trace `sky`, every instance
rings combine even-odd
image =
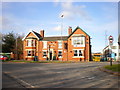
[[[118,34],[118,3],[116,2],[2,2],[2,33],[4,34],[8,33],[12,31],[15,33],[22,34],[26,35],[29,31],[33,30],[39,33],[41,29],[42,30],[45,30],[45,36],[60,36],[61,34],[61,25],[62,27],[62,35],[68,35],[68,27],[71,26],[73,30],[78,26],[82,29],[88,34],[89,34],[91,38],[92,52],[102,52],[102,50],[108,43],[108,38],[111,34],[113,36],[114,40],[114,42],[117,42]],[[62,19],[61,16],[63,13],[64,17]]]

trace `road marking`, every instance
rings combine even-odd
[[[94,77],[89,77],[88,79],[90,80],[96,78]]]
[[[13,75],[8,74],[11,72],[3,72],[4,74],[14,79],[21,85],[27,88],[36,88],[36,87],[28,83],[23,80],[20,79]]]

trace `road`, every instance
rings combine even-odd
[[[3,78],[2,84],[3,82],[2,87],[5,88],[43,88],[118,88],[118,80],[119,82],[118,76],[113,75],[99,70],[99,67],[106,65],[109,65],[109,62],[94,62],[76,63],[12,63],[4,62],[2,66],[3,70],[3,75],[2,80]]]

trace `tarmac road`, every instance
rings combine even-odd
[[[113,75],[99,70],[99,67],[106,65],[109,65],[109,62],[94,62],[76,63],[14,63],[4,62],[2,65],[3,72],[2,83],[2,88],[119,88],[118,82],[119,82],[118,76]]]

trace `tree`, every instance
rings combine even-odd
[[[9,53],[13,52],[14,56],[15,55],[14,59],[20,59],[21,56],[23,52],[23,40],[22,42],[23,35],[16,34],[12,32],[9,33],[4,35],[1,36],[3,36],[2,39],[2,52],[5,53]]]
[[[14,52],[18,55],[16,56],[17,58],[15,59],[20,59],[20,58],[23,53],[23,43],[22,38],[24,37],[19,35],[16,39],[16,49],[15,47],[16,51],[15,49],[16,52]]]
[[[2,52],[4,53],[8,53],[13,52],[15,44],[15,40],[16,42],[15,37],[13,32],[10,32],[10,33],[3,35],[2,36]]]

